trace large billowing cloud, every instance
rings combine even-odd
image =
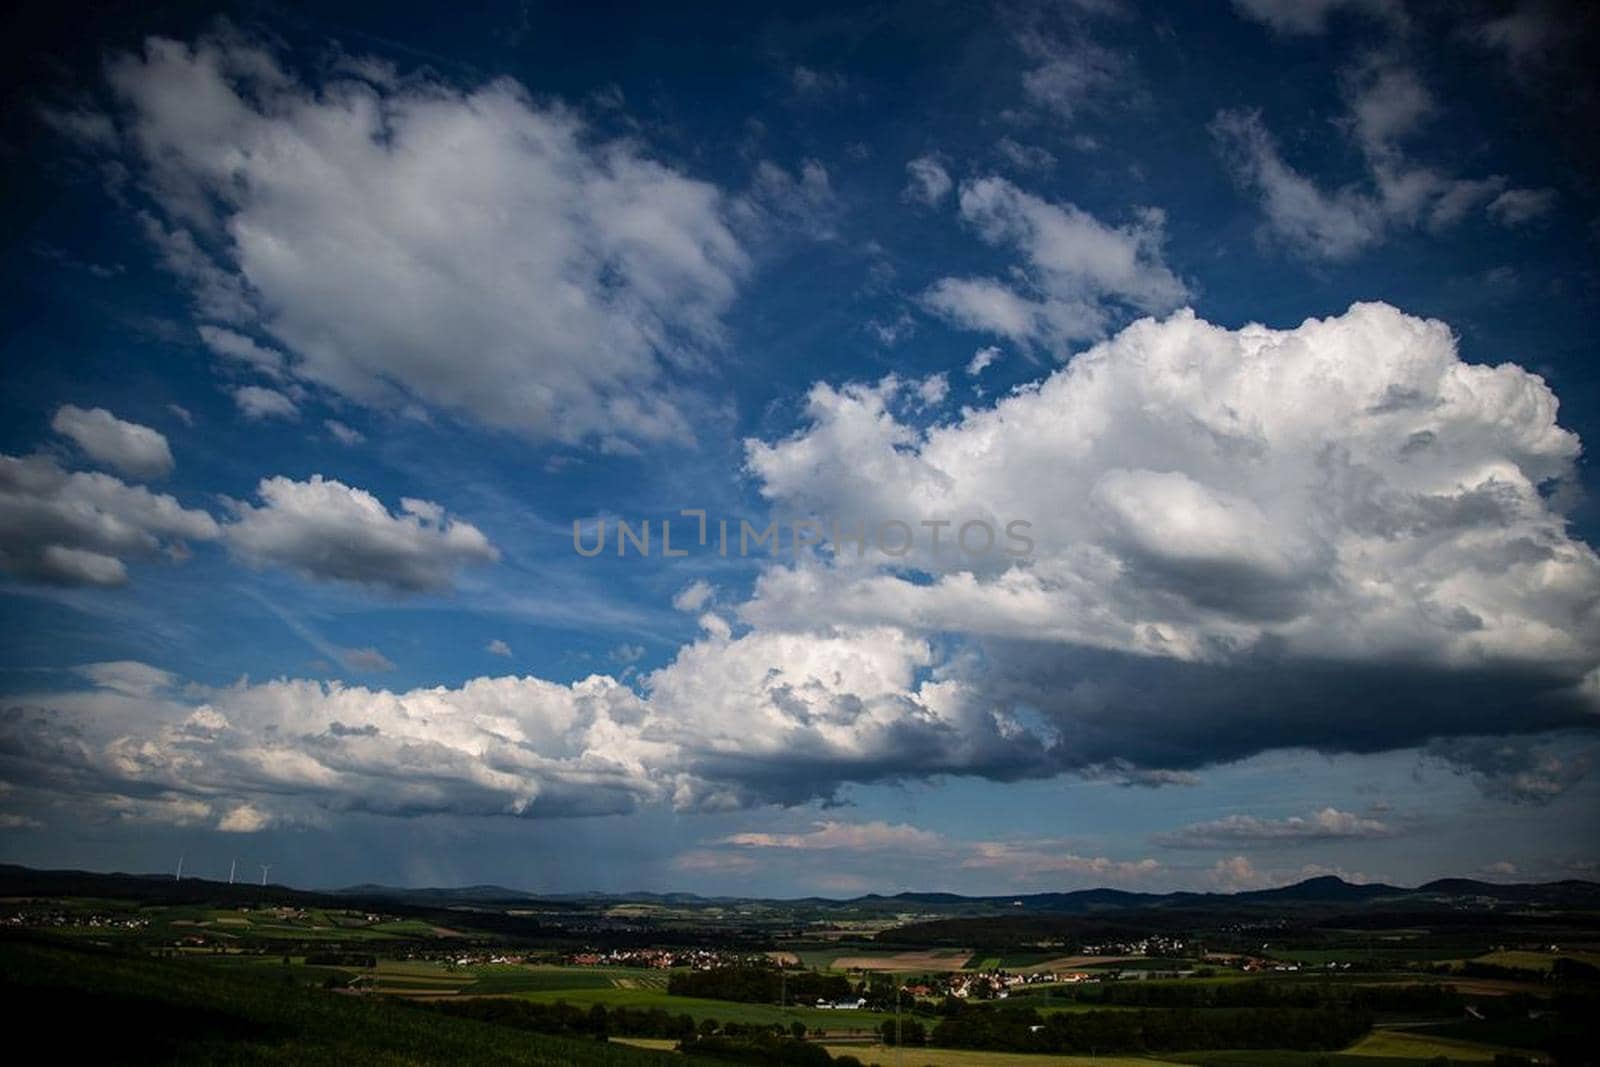
[[[567,687],[529,678],[476,679],[457,689],[435,688],[399,693],[307,681],[281,681],[216,688],[130,690],[114,685],[123,668],[93,690],[13,699],[0,714],[0,762],[12,783],[89,797],[182,798],[220,813],[247,802],[260,813],[293,812],[307,806],[399,814],[433,813],[539,815],[617,813],[668,789],[648,769],[668,762],[659,747],[638,736],[645,710],[633,693],[609,679],[592,678]]]
[[[686,810],[727,810],[767,803],[796,803],[831,794],[841,782],[943,773],[1046,774],[1034,753],[1039,741],[1014,722],[981,710],[945,685],[915,682],[931,653],[924,642],[889,630],[818,637],[752,634],[736,641],[714,636],[682,650],[676,661],[646,679],[644,696],[605,676],[563,685],[528,677],[477,678],[455,689],[440,687],[400,692],[290,679],[217,688],[186,686],[166,672],[135,663],[93,664],[80,670],[93,689],[16,696],[0,711],[0,774],[31,788],[101,798],[181,798],[215,808],[246,803],[269,818],[315,809],[529,816],[617,813],[653,801]]]
[[[1600,657],[1600,559],[1572,537],[1549,489],[1570,476],[1580,443],[1556,423],[1556,399],[1541,380],[1518,367],[1463,364],[1448,327],[1372,303],[1290,330],[1218,328],[1187,313],[1137,323],[1037,385],[942,425],[918,426],[898,382],[813,389],[807,427],[786,441],[749,443],[749,464],[777,512],[866,522],[952,522],[937,556],[925,536],[903,560],[855,554],[768,569],[741,616],[758,631],[873,626],[963,639],[933,672],[975,707],[1016,715],[1046,741],[1034,758],[1056,768],[1187,769],[1283,746],[1366,752],[1422,744],[1435,736],[1529,732],[1595,722],[1592,677]],[[1033,523],[1031,558],[952,551],[950,531],[971,519],[999,528],[1018,518]]]
[[[863,569],[848,551],[839,565],[777,567],[766,574],[745,618],[764,627],[793,620],[961,632],[1203,663],[1267,654],[1357,664],[1531,667],[1578,679],[1600,659],[1600,560],[1573,538],[1544,490],[1570,475],[1580,442],[1556,423],[1557,400],[1540,379],[1516,366],[1464,364],[1446,324],[1411,317],[1378,303],[1288,330],[1219,328],[1187,312],[1135,324],[1035,386],[944,424],[918,429],[897,405],[897,382],[812,389],[806,429],[783,441],[749,443],[749,466],[777,511],[867,520],[1031,522],[1035,551],[1027,560],[949,551],[933,557],[925,537],[905,562],[936,576],[927,582],[887,568]]]
[[[665,370],[692,367],[721,342],[721,321],[748,263],[726,220],[720,191],[653,159],[635,141],[602,141],[573,110],[536,100],[505,79],[466,92],[423,75],[403,76],[377,62],[341,64],[322,84],[304,83],[263,48],[222,33],[189,45],[158,38],[108,64],[108,79],[119,103],[121,141],[154,207],[145,223],[167,266],[191,285],[206,344],[233,363],[318,385],[363,404],[392,409],[418,402],[534,438],[616,444],[690,437],[689,424]]]
[[[691,757],[695,779],[678,800],[706,809],[766,802],[796,803],[832,795],[840,783],[955,774],[981,774],[1002,779],[1049,773],[1040,737],[1007,710],[974,700],[964,685],[928,676],[936,658],[929,642],[898,627],[800,627],[789,630],[756,630],[735,639],[716,633],[681,649],[673,662],[646,678],[650,705]]]

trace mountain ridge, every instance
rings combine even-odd
[[[1329,874],[1283,886],[1230,892],[1181,890],[1166,892],[1146,892],[1105,887],[1017,894],[968,895],[937,891],[904,891],[893,894],[869,893],[845,899],[811,895],[786,898],[726,895],[710,896],[681,892],[618,892],[538,893],[485,883],[456,887],[402,887],[365,883],[328,890],[305,889],[279,884],[230,883],[197,878],[177,880],[167,875],[39,869],[0,863],[0,893],[15,895],[68,895],[67,886],[99,885],[107,889],[143,889],[162,896],[208,893],[229,897],[335,898],[352,903],[390,901],[430,906],[539,905],[554,907],[614,903],[646,903],[694,906],[745,902],[838,908],[978,908],[1063,913],[1262,904],[1358,905],[1379,901],[1426,904],[1465,898],[1520,903],[1600,903],[1600,883],[1573,878],[1546,882],[1495,883],[1465,878],[1436,879],[1415,887],[1349,881]]]

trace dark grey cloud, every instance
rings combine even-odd
[[[1600,757],[1600,743],[1591,732],[1541,737],[1459,737],[1438,739],[1426,747],[1424,757],[1443,762],[1458,773],[1470,776],[1486,794],[1513,802],[1540,805],[1553,801],[1586,778]]]
[[[1192,771],[1277,749],[1304,748],[1327,753],[1365,754],[1424,746],[1437,738],[1595,729],[1594,715],[1579,674],[1508,668],[1444,668],[1405,663],[1369,664],[1312,660],[1265,651],[1220,662],[1191,662],[1060,647],[1045,643],[989,641],[967,682],[1000,704],[1030,707],[1059,731],[1050,755],[1062,770],[1120,760],[1137,767]]]

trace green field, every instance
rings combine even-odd
[[[842,1011],[802,1007],[779,1007],[775,1005],[742,1003],[671,995],[660,989],[629,989],[612,987],[605,989],[574,989],[520,993],[522,999],[543,1003],[562,1001],[574,1005],[604,1004],[608,1007],[643,1009],[657,1008],[676,1014],[689,1014],[698,1022],[706,1018],[745,1024],[790,1024],[798,1020],[810,1030],[824,1030],[830,1032],[871,1031],[894,1014],[865,1011]]]
[[[1453,1062],[1492,1062],[1496,1054],[1506,1049],[1470,1042],[1460,1041],[1397,1030],[1376,1030],[1367,1037],[1347,1051],[1351,1054],[1373,1057],[1385,1056],[1389,1057],[1425,1060],[1443,1056]]]
[[[709,1067],[707,1061],[619,1045],[530,1034],[393,1003],[386,998],[345,996],[306,988],[296,982],[247,969],[199,967],[190,962],[119,955],[76,945],[0,938],[0,990],[13,1019],[81,1019],[82,1025],[50,1027],[51,1058],[69,1062],[204,1064],[403,1065],[442,1063],[467,1065],[522,1064],[531,1067]]]
[[[666,979],[663,973],[633,970],[544,966],[495,966],[472,969],[472,982],[463,989],[470,995],[500,995],[557,990],[592,989],[627,987],[665,988]]]
[[[1586,952],[1547,952],[1516,950],[1495,951],[1475,958],[1473,962],[1489,964],[1504,967],[1547,972],[1551,970],[1558,959],[1570,959],[1593,966],[1600,966],[1600,953]]]
[[[611,989],[666,990],[667,972],[637,968],[496,964],[457,966],[438,961],[379,959],[375,968],[305,964],[305,956],[293,956],[288,969],[277,955],[196,953],[189,958],[206,965],[281,974],[287,969],[306,983],[319,985],[331,975],[345,981],[359,979],[361,988],[374,992],[414,996],[498,996],[553,991]]]
[[[1059,951],[1050,952],[1038,951],[1039,952],[1011,953],[999,957],[999,966],[1008,970],[1019,971],[1043,965],[1053,960],[1060,959],[1063,954]]]

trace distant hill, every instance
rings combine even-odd
[[[1279,888],[1241,892],[1233,895],[1233,899],[1276,903],[1294,901],[1337,902],[1356,902],[1407,895],[1412,891],[1381,883],[1352,883],[1335,876],[1321,876]]]
[[[536,906],[542,910],[583,910],[628,903],[689,908],[745,902],[800,909],[887,914],[915,911],[961,915],[1033,913],[1092,915],[1153,909],[1199,911],[1280,908],[1430,910],[1492,907],[1502,905],[1538,908],[1600,908],[1600,883],[1572,880],[1544,883],[1491,883],[1459,878],[1437,880],[1412,889],[1379,883],[1353,883],[1334,876],[1321,876],[1278,888],[1227,893],[1147,893],[1108,888],[1012,895],[968,896],[944,892],[871,894],[845,900],[815,897],[781,900],[697,896],[689,893],[537,894],[495,885],[411,888],[364,884],[326,892],[301,890],[279,885],[262,886],[160,876],[76,871],[42,871],[14,865],[0,865],[0,896],[109,896],[175,903],[209,901],[246,903],[265,899],[283,903],[400,907],[433,910]]]

